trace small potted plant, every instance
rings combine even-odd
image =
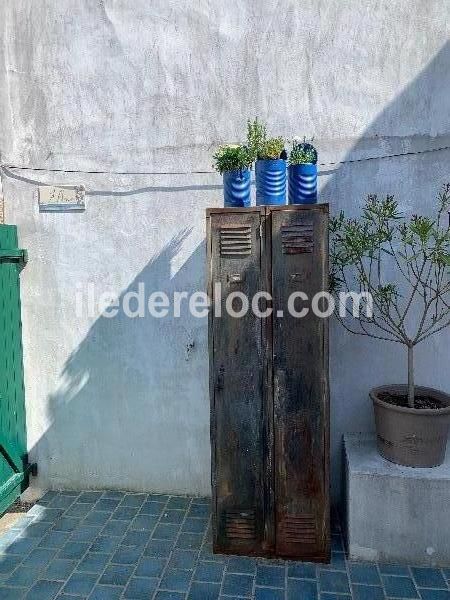
[[[311,142],[307,142],[305,138],[302,143],[297,140],[293,140],[293,146],[289,158],[288,176],[289,204],[311,204],[317,202],[317,151]]]
[[[247,144],[255,164],[256,186],[256,205],[282,205],[286,204],[286,160],[285,143],[282,137],[267,137],[267,133],[266,126],[256,118],[253,122],[248,121],[248,127]]]
[[[234,145],[225,145],[220,147],[213,156],[214,162],[214,167],[223,177],[224,203],[224,207],[246,207],[250,206],[251,185],[251,175],[250,168],[253,161],[251,154],[246,146],[236,144]]]
[[[397,203],[391,195],[381,200],[374,196],[369,196],[360,219],[347,219],[343,213],[330,221],[330,254],[332,290],[340,301],[340,320],[348,331],[401,345],[407,350],[407,384],[384,385],[369,391],[374,407],[378,450],[383,457],[395,463],[415,467],[431,467],[441,464],[444,460],[450,421],[450,396],[442,391],[415,385],[414,370],[414,351],[416,346],[450,325],[450,230],[447,222],[447,212],[450,206],[450,184],[446,184],[439,194],[437,212],[435,219],[417,215],[407,218],[399,213]],[[342,316],[351,310],[343,306],[339,291],[350,292],[355,289],[367,296],[361,311],[350,321]]]

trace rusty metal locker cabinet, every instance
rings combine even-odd
[[[307,560],[328,561],[330,553],[329,483],[328,322],[312,313],[311,300],[314,295],[328,289],[328,205],[257,207],[242,209],[207,209],[208,289],[212,301],[209,322],[213,521],[213,542],[215,552],[299,558]],[[270,298],[259,298],[259,309],[271,314],[265,317],[255,315],[251,307],[253,296],[260,291],[269,292]],[[239,313],[242,303],[239,292],[247,298],[251,308],[239,318],[229,314],[226,304]],[[302,318],[290,313],[310,309]],[[309,300],[305,302],[300,293],[306,294]],[[288,305],[290,297],[293,303],[290,311]]]

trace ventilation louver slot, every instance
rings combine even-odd
[[[220,231],[220,248],[221,256],[234,257],[239,257],[251,254],[252,250],[251,227],[249,226],[223,226]]]
[[[312,253],[314,248],[313,237],[313,223],[304,223],[306,224],[294,225],[286,225],[281,227],[282,246],[284,254],[293,254]]]
[[[256,536],[255,515],[255,510],[250,510],[248,511],[227,511],[226,516],[226,521],[225,526],[227,538],[231,540],[254,540]]]
[[[316,521],[313,515],[300,515],[296,516],[286,516],[281,525],[283,540],[288,543],[315,544],[317,539]]]

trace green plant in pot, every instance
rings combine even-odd
[[[435,218],[416,215],[408,218],[401,214],[392,195],[382,199],[369,195],[360,219],[349,219],[342,213],[330,220],[330,274],[331,290],[340,304],[339,320],[349,332],[393,343],[405,347],[405,373],[408,383],[382,386],[369,391],[374,407],[378,449],[381,455],[392,462],[415,467],[431,467],[443,463],[450,422],[450,396],[444,392],[415,385],[414,354],[416,346],[450,326],[450,232],[447,215],[450,205],[450,183],[439,192]],[[342,301],[341,292],[348,293],[353,291],[366,296],[356,316]]]
[[[289,204],[312,204],[317,202],[317,151],[311,142],[307,142],[305,138],[302,142],[294,139],[292,150],[289,156],[288,178]]]
[[[252,156],[247,146],[238,144],[221,146],[213,155],[214,167],[223,177],[224,203],[224,207],[246,207],[250,206],[251,185],[251,175],[250,170],[253,160]]]
[[[254,121],[248,121],[247,145],[253,158],[256,162],[255,166],[256,182],[256,205],[282,205],[286,204],[286,161],[285,142],[282,137],[268,137],[266,125],[256,118]]]
[[[285,143],[283,137],[272,137],[264,140],[264,142],[259,149],[257,159],[260,160],[277,160],[282,159],[283,161],[282,155],[284,151]]]
[[[297,139],[293,140],[292,150],[289,157],[289,165],[306,164],[317,164],[317,151],[313,144],[312,145],[313,139],[309,142],[305,139],[301,142]]]

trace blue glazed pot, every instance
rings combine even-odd
[[[306,163],[308,164],[303,164],[289,165],[288,172],[289,186],[289,204],[312,204],[317,202],[317,164]]]
[[[227,171],[223,173],[224,201],[224,207],[250,207],[251,181],[251,173],[249,169],[244,170]]]
[[[258,160],[255,167],[256,177],[256,205],[286,205],[286,161],[282,159],[270,160]]]

